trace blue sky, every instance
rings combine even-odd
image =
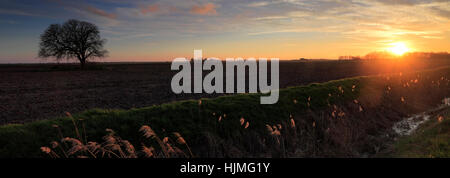
[[[262,1],[250,0],[155,0],[148,1],[138,0],[133,1],[109,0],[67,1],[63,0],[0,0],[0,63],[23,62],[41,62],[37,55],[40,34],[52,23],[61,23],[72,18],[92,22],[99,26],[102,36],[108,40],[106,47],[110,52],[105,61],[169,61],[176,57],[192,56],[193,49],[203,49],[204,55],[214,57],[278,57],[282,59],[291,59],[303,57],[312,58],[336,58],[340,55],[363,55],[374,50],[385,50],[391,43],[404,42],[411,50],[422,51],[450,51],[450,1],[446,0],[313,0],[266,0]]]

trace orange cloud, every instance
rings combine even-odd
[[[193,14],[206,15],[212,15],[217,14],[216,7],[213,3],[208,3],[204,5],[195,5],[192,7],[190,12]]]
[[[146,6],[140,8],[141,13],[144,14],[156,12],[160,10],[159,6],[158,4],[155,4]]]
[[[116,17],[116,15],[112,13],[108,13],[100,9],[96,8],[92,6],[88,6],[87,5],[86,10],[89,12],[93,14],[108,18],[113,19],[117,18]]]

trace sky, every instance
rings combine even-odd
[[[441,52],[450,51],[450,0],[257,0],[136,0],[132,1],[114,0],[0,0],[0,63],[44,62],[37,57],[39,46],[39,37],[50,24],[63,23],[69,19],[76,19],[91,22],[98,26],[102,37],[107,40],[105,47],[109,52],[107,57],[99,61],[170,61],[177,57],[192,57],[194,49],[202,49],[204,57],[230,58],[243,57],[292,59],[305,58],[320,58],[335,59],[342,55],[363,55],[375,51],[382,51],[399,42],[407,46],[410,51]]]

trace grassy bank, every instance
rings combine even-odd
[[[184,101],[128,110],[113,110],[95,109],[73,115],[77,124],[85,130],[88,140],[100,140],[106,133],[105,128],[112,129],[121,137],[138,146],[143,139],[138,130],[142,125],[149,125],[159,134],[163,136],[173,132],[180,132],[190,144],[195,155],[199,157],[264,157],[309,156],[359,156],[363,153],[376,152],[382,140],[377,140],[382,131],[391,127],[394,122],[411,113],[423,111],[439,103],[443,97],[448,97],[450,68],[441,69],[404,74],[395,74],[387,76],[358,77],[305,86],[293,87],[280,90],[280,99],[276,105],[260,105],[260,94],[245,94],[208,99]],[[0,157],[44,157],[39,148],[59,139],[58,132],[52,125],[59,125],[64,136],[75,137],[72,120],[68,118],[58,118],[19,125],[6,125],[0,127]],[[283,128],[277,142],[273,142],[273,137],[267,132],[266,125],[279,125]],[[247,129],[240,123],[241,117],[250,124]],[[291,117],[295,122],[295,127],[289,127]]]
[[[439,112],[430,117],[430,120],[420,126],[412,135],[403,137],[396,141],[394,145],[394,151],[392,155],[394,157],[411,157],[434,158],[450,158],[450,108],[446,108],[446,109]]]

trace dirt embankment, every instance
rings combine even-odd
[[[392,129],[394,124],[414,114],[423,112],[441,105],[443,98],[449,97],[450,91],[450,73],[448,69],[421,73],[400,73],[371,78],[362,78],[359,84],[353,85],[359,94],[355,99],[342,102],[338,101],[323,109],[308,109],[304,112],[293,113],[292,117],[296,127],[286,117],[285,121],[266,123],[273,129],[280,127],[280,135],[270,134],[270,130],[261,134],[255,132],[243,133],[240,138],[224,139],[212,133],[206,133],[202,140],[207,140],[196,145],[203,145],[195,148],[197,154],[201,157],[369,157],[380,155],[391,149],[390,144],[398,135]],[[343,93],[353,91],[344,90]],[[311,102],[315,101],[312,96]]]

